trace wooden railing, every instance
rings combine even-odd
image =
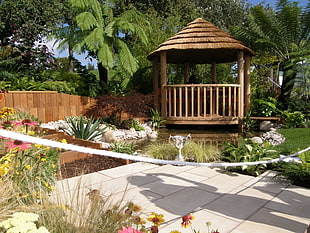
[[[240,85],[236,84],[196,84],[194,85],[164,85],[161,94],[161,108],[162,116],[166,118],[171,118],[183,120],[201,120],[214,117],[240,117]]]

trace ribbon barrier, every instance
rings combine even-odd
[[[281,161],[288,162],[300,162],[298,157],[298,155],[310,150],[310,147],[293,154],[286,156],[282,155],[278,158],[264,161],[246,162],[236,163],[228,163],[224,162],[220,163],[205,163],[187,162],[172,160],[167,160],[155,159],[144,156],[124,154],[125,153],[118,153],[110,151],[94,149],[70,144],[63,143],[31,136],[26,135],[19,133],[4,130],[0,128],[0,136],[13,139],[18,140],[25,142],[37,144],[68,150],[99,155],[134,161],[139,162],[143,162],[163,165],[166,164],[181,166],[195,166],[218,167],[234,167],[248,165],[256,165],[263,164],[276,163]]]

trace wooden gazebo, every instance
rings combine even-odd
[[[228,34],[202,18],[198,18],[189,24],[176,34],[163,43],[155,50],[148,55],[148,59],[152,61],[153,67],[153,79],[155,99],[155,106],[161,112],[161,116],[165,119],[167,124],[188,124],[213,125],[240,124],[245,114],[249,109],[250,99],[250,57],[254,55],[253,51],[240,42],[233,38]],[[238,68],[238,79],[237,84],[216,84],[216,63],[237,62]],[[190,64],[211,64],[212,84],[189,84],[189,68]],[[167,64],[184,64],[184,84],[170,85],[167,84]]]

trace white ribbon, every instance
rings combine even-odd
[[[139,156],[113,152],[111,151],[94,149],[70,144],[63,143],[31,136],[26,135],[19,133],[0,129],[0,136],[13,139],[36,144],[69,150],[105,156],[140,162],[144,162],[158,164],[168,164],[182,166],[196,166],[219,167],[232,167],[248,165],[256,165],[263,164],[276,163],[280,161],[289,162],[296,161],[300,160],[296,156],[310,150],[310,147],[293,154],[286,156],[280,155],[280,158],[263,161],[248,162],[236,163],[206,163],[186,162],[171,160],[165,160],[155,159],[144,156]]]

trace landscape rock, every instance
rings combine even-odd
[[[264,143],[263,142],[262,138],[258,137],[253,137],[251,138],[253,143],[260,144]]]
[[[274,124],[270,121],[262,121],[260,124],[260,131],[270,131],[270,129],[274,127]]]
[[[263,141],[266,141],[272,144],[273,145],[277,145],[281,144],[285,141],[285,137],[277,132],[273,131],[269,131],[269,132],[264,133],[261,137]]]

